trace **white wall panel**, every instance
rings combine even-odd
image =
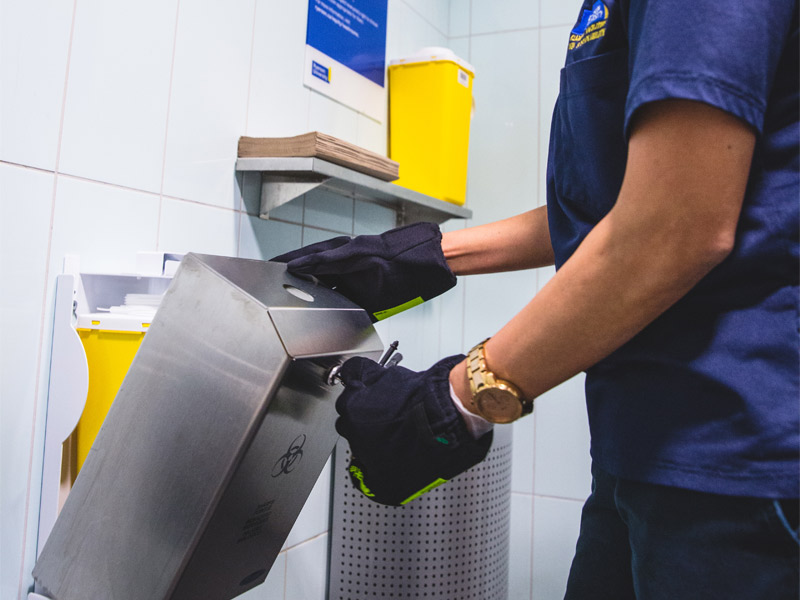
[[[136,252],[141,251],[156,251],[159,200],[157,195],[64,176],[59,176],[57,185],[50,257],[50,280],[62,271],[64,256],[68,254],[80,256],[80,267],[83,272],[105,273],[114,272],[134,273],[136,269]]]
[[[236,208],[233,175],[239,137],[245,133],[255,0],[236,2],[220,2],[216,0],[181,2],[177,29],[167,139],[163,191],[165,195],[228,208]]]
[[[6,0],[0,4],[0,160],[51,170],[55,169],[69,50],[69,45],[74,3],[57,0],[14,1]]]
[[[2,292],[0,296],[0,482],[0,598],[15,598],[21,571],[28,517],[36,519],[36,513],[29,514],[27,508],[28,479],[31,466],[32,437],[36,407],[36,387],[43,300],[45,289],[49,227],[53,192],[53,175],[45,172],[0,164],[0,277]]]
[[[303,85],[303,74],[306,36],[307,2],[287,2],[283,0],[257,0],[248,111],[247,135],[257,137],[278,137],[298,135],[308,131],[308,117],[311,91]]]
[[[563,599],[576,542],[578,538],[582,503],[574,501],[534,496],[532,593],[531,598],[537,600],[559,600]]]
[[[160,192],[177,0],[149,0],[133,3],[109,3],[102,0],[81,0],[76,3],[75,30],[70,61],[59,171],[69,174],[146,191]]]

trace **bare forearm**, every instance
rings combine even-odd
[[[528,397],[535,397],[596,363],[627,342],[682,297],[725,256],[725,249],[705,248],[688,258],[676,244],[658,245],[643,232],[626,237],[621,231],[631,226],[615,222],[615,215],[611,215],[593,230],[575,254],[522,311],[497,333],[486,345],[487,362],[497,365],[497,374],[517,383]],[[645,243],[636,243],[637,236]]]
[[[741,208],[754,141],[752,132],[732,117],[703,105],[673,103],[652,109],[641,125],[640,134],[632,137],[626,177],[615,207],[590,233],[569,260],[527,306],[485,344],[487,365],[500,377],[516,383],[527,397],[533,398],[592,365],[623,345],[683,296],[730,252]],[[451,372],[451,380],[460,398],[470,397],[464,366],[458,366]]]
[[[442,246],[447,263],[456,275],[462,275],[511,271],[553,265],[553,254],[549,234],[546,207],[541,207],[511,218],[480,226],[449,232],[443,235]]]

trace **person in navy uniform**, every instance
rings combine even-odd
[[[721,3],[717,0],[586,0],[570,36],[552,123],[547,174],[547,206],[499,222],[444,234],[426,224],[295,251],[287,260],[289,271],[316,275],[361,305],[389,308],[445,291],[461,275],[557,265],[556,275],[507,325],[469,354],[449,357],[420,374],[358,358],[345,363],[338,429],[351,443],[360,490],[376,501],[398,505],[480,461],[487,451],[493,422],[505,422],[529,413],[535,397],[584,370],[594,476],[565,596],[570,599],[798,598],[798,497],[800,490],[798,247],[800,188],[797,0]]]

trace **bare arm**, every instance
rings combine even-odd
[[[755,137],[749,126],[721,110],[697,102],[670,100],[647,105],[640,110],[631,135],[625,177],[614,209],[593,229],[573,255],[531,302],[488,342],[485,349],[488,367],[496,374],[517,384],[526,396],[533,398],[589,367],[624,344],[688,292],[703,277],[730,253],[745,192]],[[470,394],[463,362],[452,370],[450,378],[458,395],[465,400]]]
[[[442,247],[449,266],[456,275],[462,275],[511,271],[552,265],[554,259],[549,234],[546,207],[541,207],[514,217],[485,225],[444,233],[442,241]]]

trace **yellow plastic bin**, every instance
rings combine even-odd
[[[391,61],[388,69],[389,77],[389,157],[399,163],[399,179],[394,183],[430,196],[459,205],[465,203],[470,124],[472,104],[473,67],[446,48],[425,48],[414,56]]]
[[[95,314],[79,315],[76,328],[86,353],[89,372],[89,386],[85,407],[75,432],[77,444],[77,467],[79,472],[112,404],[152,320],[152,315],[101,315]]]

